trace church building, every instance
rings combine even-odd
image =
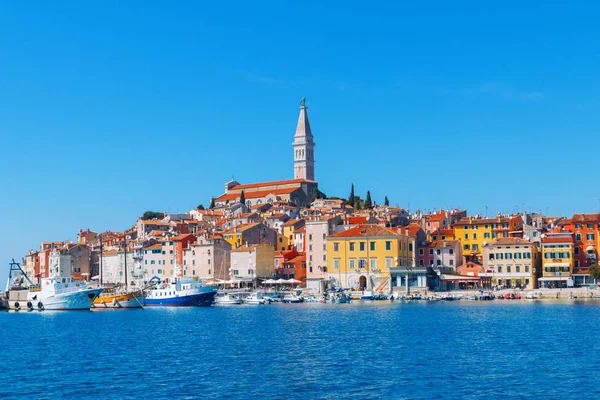
[[[215,205],[219,206],[239,202],[242,191],[244,192],[245,203],[249,206],[259,204],[281,202],[291,202],[303,207],[308,206],[312,197],[314,190],[318,190],[318,185],[315,180],[314,157],[314,142],[304,98],[302,98],[300,108],[300,113],[293,143],[294,157],[294,179],[248,184],[241,184],[234,180],[225,183],[225,193],[215,199]]]

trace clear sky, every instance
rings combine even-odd
[[[414,210],[461,206],[471,213],[492,214],[523,209],[569,215],[576,212],[596,212],[600,206],[597,161],[600,94],[599,6],[595,3],[502,2],[492,6],[484,2],[383,2],[279,1],[247,2],[185,2],[121,1],[1,2],[0,11],[0,206],[4,212],[0,241],[1,272],[11,257],[18,258],[44,240],[76,240],[78,229],[125,230],[146,210],[185,212],[223,192],[223,183],[233,177],[243,183],[292,177],[292,144],[300,97],[306,97],[315,140],[316,174],[320,189],[330,196],[347,196],[352,182],[362,197],[368,189],[379,203],[387,195],[392,203]]]

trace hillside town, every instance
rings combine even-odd
[[[354,185],[349,184],[350,195],[346,198],[328,197],[320,190],[315,178],[315,143],[304,98],[302,99],[293,145],[293,179],[245,184],[232,180],[224,184],[222,193],[211,198],[209,206],[174,214],[147,211],[124,232],[96,232],[89,229],[79,230],[77,242],[48,241],[24,255],[23,264],[26,274],[36,280],[49,276],[49,258],[52,250],[70,256],[71,274],[77,280],[94,281],[140,287],[155,277],[166,280],[180,275],[237,287],[256,287],[269,280],[288,280],[317,294],[334,287],[390,293],[410,290],[437,291],[516,288],[523,289],[582,287],[593,285],[600,242],[600,214],[575,214],[571,216],[550,216],[526,212],[491,216],[469,215],[467,210],[456,209],[419,212],[391,206],[387,198],[378,205],[367,191],[364,199],[354,194]]]

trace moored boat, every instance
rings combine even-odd
[[[257,305],[261,305],[265,304],[270,303],[270,299],[268,299],[264,297],[262,292],[259,291],[257,292],[252,293],[244,299],[245,304]]]
[[[301,303],[303,300],[303,298],[299,296],[294,293],[287,293],[282,300],[283,303]]]
[[[242,304],[242,300],[239,295],[235,294],[229,294],[228,293],[221,295],[217,295],[215,298],[215,304],[222,305],[238,305]]]
[[[92,307],[96,309],[115,308],[142,308],[144,305],[145,298],[143,290],[139,290],[124,292],[126,291],[118,292],[102,292],[94,301]]]
[[[68,274],[71,265],[70,254],[54,250],[50,253],[49,264],[50,277],[41,279],[40,285],[34,285],[17,262],[12,262],[6,294],[6,306],[11,310],[17,311],[24,310],[88,310],[96,297],[102,292],[103,288],[92,288],[84,281],[75,281],[73,277]]]
[[[200,281],[186,278],[174,278],[174,281],[165,282],[161,282],[157,276],[150,281],[154,281],[152,287],[145,292],[145,306],[211,306],[220,287],[207,285]]]

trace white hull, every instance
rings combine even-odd
[[[27,301],[9,300],[8,305],[9,309],[17,311],[40,310],[89,310],[93,301],[103,289],[86,289],[81,291],[59,294],[43,298],[40,292],[30,292]]]

